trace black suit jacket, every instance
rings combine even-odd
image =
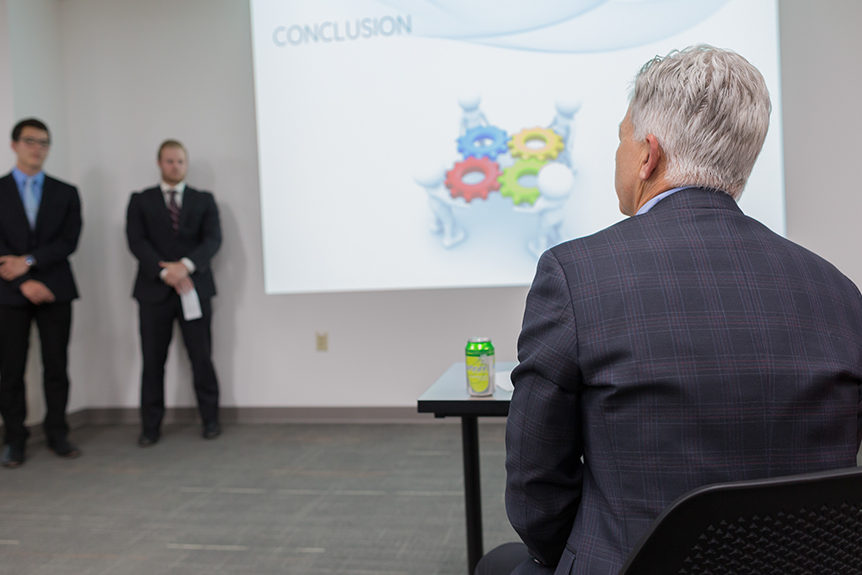
[[[195,264],[195,271],[191,277],[200,298],[211,298],[216,292],[210,264],[221,243],[221,231],[218,211],[213,194],[186,186],[183,194],[178,233],[174,233],[171,224],[170,215],[160,188],[154,187],[132,194],[127,211],[126,231],[129,248],[140,263],[132,294],[138,301],[154,303],[163,301],[175,291],[160,279],[160,261],[178,261],[185,256]]]
[[[617,573],[627,555],[659,513],[682,493],[706,484],[855,466],[860,437],[860,389],[862,385],[862,297],[854,284],[824,259],[777,235],[743,213],[728,194],[689,188],[663,199],[644,215],[632,217],[596,234],[559,245],[543,254],[527,300],[507,429],[507,511],[512,524],[533,552],[559,574]]]
[[[19,288],[20,284],[28,279],[34,279],[43,283],[53,292],[57,302],[70,302],[79,296],[68,257],[76,250],[82,226],[80,200],[76,187],[45,175],[35,230],[31,230],[16,182],[11,173],[0,179],[0,255],[32,255],[37,263],[27,274],[12,281],[0,280],[0,305],[28,306],[29,301],[22,295]]]

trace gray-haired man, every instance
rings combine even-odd
[[[556,246],[543,254],[527,301],[507,429],[507,513],[525,544],[507,544],[486,555],[476,573],[617,574],[630,551],[662,510],[680,495],[704,484],[854,466],[860,439],[860,384],[862,380],[862,299],[856,286],[825,260],[783,238],[744,214],[736,204],[764,141],[771,109],[762,75],[740,55],[706,46],[697,46],[649,61],[637,76],[629,108],[620,126],[615,179],[621,212],[631,217],[598,233]]]

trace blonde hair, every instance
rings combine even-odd
[[[162,152],[165,148],[177,148],[182,149],[186,156],[188,155],[186,150],[183,144],[177,140],[173,139],[167,139],[161,143],[158,149],[157,156],[157,160],[160,160]]]

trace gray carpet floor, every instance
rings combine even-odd
[[[203,441],[196,426],[167,426],[160,444],[143,450],[135,445],[137,429],[131,426],[90,426],[74,431],[72,438],[85,453],[79,460],[62,460],[38,442],[28,446],[28,462],[17,470],[0,469],[0,573],[21,575],[298,574],[463,575],[467,572],[460,427],[452,421],[405,425],[230,425],[218,440]],[[506,520],[503,504],[504,474],[504,426],[497,423],[480,423],[480,438],[485,550],[517,537]]]

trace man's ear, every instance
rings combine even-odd
[[[650,179],[659,165],[663,154],[663,151],[655,135],[651,134],[647,134],[646,139],[646,154],[642,161],[641,167],[639,173],[639,177],[645,181]]]

